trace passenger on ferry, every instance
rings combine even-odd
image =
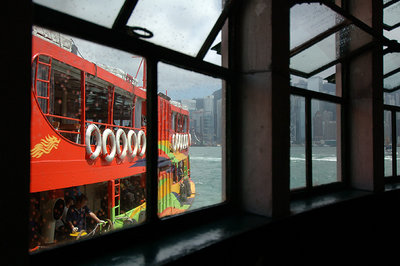
[[[76,203],[69,208],[67,214],[66,220],[69,228],[73,233],[83,231],[81,230],[86,230],[86,217],[89,216],[95,221],[98,223],[104,223],[104,221],[99,219],[87,206],[88,199],[87,198],[84,194],[82,194],[77,197]]]

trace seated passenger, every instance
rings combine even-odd
[[[83,230],[86,230],[86,217],[89,216],[97,223],[104,223],[104,221],[99,219],[87,206],[87,201],[88,201],[87,197],[83,194],[82,194],[77,197],[76,202],[76,203],[69,208],[66,216],[67,226],[71,231],[72,233],[79,232]]]

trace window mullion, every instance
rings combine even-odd
[[[153,58],[146,58],[147,64],[147,87],[146,91],[147,127],[147,140],[146,165],[147,172],[146,177],[146,220],[149,222],[154,222],[158,220],[158,214],[157,216],[158,208],[157,204],[158,198],[158,171],[158,122],[157,85],[158,81],[157,68],[157,61]]]
[[[311,190],[312,186],[312,131],[311,104],[311,98],[306,96],[305,101],[305,131],[306,137],[305,144],[306,170],[306,188]]]

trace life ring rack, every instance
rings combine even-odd
[[[133,130],[129,130],[127,135],[124,130],[120,128],[116,131],[116,135],[111,129],[105,129],[102,135],[99,129],[95,124],[90,124],[87,128],[85,136],[85,143],[86,153],[88,158],[94,162],[101,153],[104,160],[110,163],[116,156],[122,161],[127,155],[132,158],[136,157],[137,155],[141,157],[145,156],[146,146],[146,136],[143,130],[141,130],[137,133]],[[93,133],[96,141],[96,146],[93,152],[90,141]],[[110,146],[110,151],[108,151],[107,146],[108,141]],[[122,150],[121,147],[121,139],[122,141]]]

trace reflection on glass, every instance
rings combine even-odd
[[[223,102],[222,81],[200,74],[181,69],[160,63],[159,68],[158,100],[159,104],[159,119],[158,123],[159,141],[159,182],[158,207],[160,217],[181,213],[186,211],[215,204],[222,202],[222,164],[223,126]]]
[[[385,176],[391,176],[393,175],[392,164],[392,125],[391,112],[389,111],[384,111],[384,152],[385,150],[384,157],[384,162]]]
[[[291,104],[290,141],[291,145],[290,154],[290,189],[302,188],[306,186],[306,166],[305,143],[305,100],[303,97],[295,96],[291,96]]]
[[[111,1],[105,0],[88,1],[74,0],[34,0],[33,2],[76,17],[85,20],[92,22],[105,27],[111,28],[125,0],[115,0]]]
[[[31,149],[30,208],[29,214],[30,250],[34,251],[53,246],[58,243],[92,237],[109,231],[145,221],[146,197],[145,193],[146,175],[146,127],[145,90],[146,84],[137,80],[120,68],[129,65],[131,73],[136,73],[136,79],[143,70],[137,70],[145,64],[129,54],[67,36],[47,30],[35,27],[32,39],[32,88]]]
[[[340,130],[340,126],[337,122],[337,119],[340,114],[340,106],[336,104],[317,100],[311,100],[312,138],[312,180],[313,186],[321,185],[339,181],[340,178],[338,174],[339,173],[338,168],[339,167],[338,160],[339,156],[337,147],[340,145],[337,141]]]

